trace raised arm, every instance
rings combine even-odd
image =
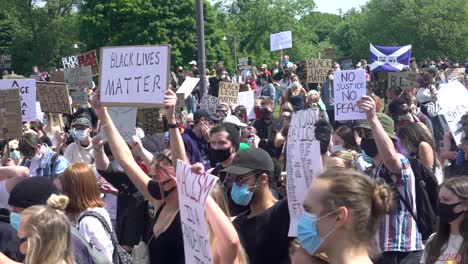
[[[5,180],[6,180],[6,184],[5,185],[7,192],[10,192],[16,184],[25,179],[29,177],[29,170],[27,167],[21,166],[7,166],[5,167],[0,167],[0,181]]]
[[[380,155],[383,159],[385,166],[392,172],[397,174],[401,174],[402,165],[400,159],[392,141],[385,131],[377,116],[375,106],[375,101],[371,97],[366,95],[361,98],[358,102],[359,107],[366,112],[368,122],[371,128],[376,145]]]
[[[184,145],[181,134],[179,130],[177,125],[177,121],[175,115],[175,109],[177,101],[177,96],[173,91],[169,89],[166,93],[164,103],[167,121],[169,126],[174,126],[169,128],[170,136],[170,146],[172,159],[172,163],[175,168],[179,159],[187,163],[190,163],[187,158]]]
[[[94,151],[94,155],[96,167],[97,170],[104,171],[107,169],[110,163],[108,158],[104,151],[103,144],[104,146],[104,142],[99,135],[97,136],[96,136],[92,139]]]
[[[147,168],[149,168],[151,167],[151,163],[153,159],[154,154],[150,152],[145,148],[144,148],[140,138],[138,135],[136,127],[133,136],[131,142],[132,147],[137,151],[141,158]]]

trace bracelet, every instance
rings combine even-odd
[[[174,129],[178,128],[178,124],[176,123],[174,124],[168,124],[168,128],[170,129]]]

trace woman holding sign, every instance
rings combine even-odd
[[[93,97],[93,107],[100,120],[109,142],[114,157],[138,189],[151,203],[157,212],[155,216],[151,234],[149,234],[146,241],[149,247],[151,263],[185,263],[184,254],[184,240],[179,209],[177,186],[177,181],[174,167],[178,159],[187,161],[182,139],[174,115],[177,98],[174,92],[167,90],[165,97],[166,114],[170,130],[171,155],[156,155],[153,159],[151,170],[151,179],[137,164],[133,158],[129,148],[115,127],[105,107],[101,106],[99,90]],[[223,212],[212,198],[208,198],[205,211],[208,224],[211,228],[212,237],[210,247],[212,254],[213,263],[234,263],[243,263],[240,248],[240,242],[236,232],[229,219]]]

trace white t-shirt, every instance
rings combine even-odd
[[[0,181],[0,208],[8,208],[8,203],[9,195],[10,195],[8,191],[6,189],[6,181],[8,180],[2,180],[4,181]]]
[[[80,141],[75,141],[68,146],[64,153],[64,157],[70,162],[68,163],[82,162],[92,166],[94,165],[94,152],[92,142],[86,147],[80,146],[82,145],[78,142]]]
[[[110,236],[99,221],[99,220],[93,217],[86,217],[81,220],[78,226],[79,231],[90,244],[94,245],[95,248],[107,256],[112,263],[112,257],[114,248],[111,241]],[[96,212],[103,216],[106,220],[111,229],[113,230],[109,214],[108,213],[105,208],[91,208],[87,210]]]
[[[30,176],[37,176],[37,170],[40,166],[40,164],[41,160],[37,161],[32,161],[30,162],[29,171]]]
[[[457,235],[451,234],[448,241],[447,245],[446,245],[438,259],[434,264],[456,264],[460,263],[460,261],[461,255],[458,254],[461,246],[463,242],[463,238],[461,235]],[[420,261],[420,264],[425,264],[426,257],[426,251],[425,251]],[[429,244],[433,237],[433,235],[429,238],[428,242]]]

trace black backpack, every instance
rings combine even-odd
[[[382,178],[393,188],[394,192],[407,208],[417,225],[418,230],[421,234],[424,241],[428,239],[436,230],[437,224],[437,218],[438,186],[438,182],[433,172],[423,165],[419,160],[412,158],[408,158],[413,172],[415,181],[416,209],[417,214],[415,216],[414,214],[409,201],[403,198],[400,192],[395,188],[394,183],[386,169],[380,176]]]

